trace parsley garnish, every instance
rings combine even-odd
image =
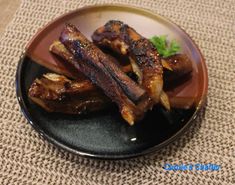
[[[172,41],[168,43],[167,40],[166,35],[161,35],[163,36],[153,36],[153,37],[149,39],[153,44],[157,50],[159,54],[163,57],[167,57],[171,56],[175,54],[179,51],[180,51],[180,47],[178,43],[174,40],[172,40]]]

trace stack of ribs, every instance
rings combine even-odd
[[[160,57],[156,49],[150,41],[139,34],[132,28],[122,22],[111,20],[94,32],[92,36],[92,43],[73,25],[67,23],[61,33],[59,40],[53,42],[49,49],[54,54],[60,57],[62,62],[67,63],[72,66],[77,73],[82,74],[80,78],[74,77],[69,78],[59,74],[51,73],[46,74],[41,78],[34,81],[29,90],[29,97],[37,104],[46,110],[52,112],[60,112],[72,114],[80,114],[103,109],[114,104],[116,104],[121,114],[123,119],[131,125],[139,121],[143,118],[146,111],[151,110],[154,105],[161,104],[165,109],[170,110],[171,106],[167,95],[162,88],[165,81],[172,81],[192,71],[192,66],[191,62],[186,55],[178,54],[164,59]],[[129,58],[130,64],[124,65],[113,57],[103,52],[102,48],[107,48],[119,54]],[[126,74],[133,73],[137,76],[137,80],[132,79]]]

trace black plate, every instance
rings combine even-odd
[[[177,30],[178,38],[182,37],[182,42],[192,60],[196,61],[195,65],[196,71],[203,71],[201,77],[197,79],[197,83],[203,79],[203,89],[199,96],[200,102],[197,107],[188,110],[178,109],[173,109],[170,113],[157,106],[145,116],[144,120],[134,126],[130,126],[122,120],[119,112],[115,109],[108,109],[104,111],[90,114],[85,116],[71,115],[56,113],[48,113],[32,102],[27,95],[28,90],[32,82],[35,78],[39,77],[48,70],[32,61],[27,57],[23,56],[19,63],[16,76],[16,83],[17,97],[23,112],[30,124],[43,136],[49,141],[60,147],[76,154],[97,158],[110,159],[119,159],[133,157],[145,154],[159,149],[173,141],[179,136],[193,123],[193,119],[195,119],[199,109],[204,101],[207,90],[207,77],[205,65],[200,52],[194,43],[190,39],[187,34],[172,23],[147,11],[135,8],[118,6],[105,5],[96,7],[96,6],[85,8],[71,12],[51,23],[46,26],[50,29],[57,26],[58,21],[73,18],[73,20],[75,15],[81,22],[79,11],[82,15],[89,11],[93,12],[92,16],[95,20],[104,18],[98,13],[104,10],[106,11],[115,12],[113,16],[117,17],[126,18],[121,14],[131,14],[133,11],[133,15],[145,16],[146,19],[156,19],[157,26],[161,27],[164,31],[168,29]],[[94,16],[94,12],[98,14]],[[157,22],[161,22],[161,26]],[[143,23],[148,25],[148,22]],[[90,15],[88,12],[86,16]]]

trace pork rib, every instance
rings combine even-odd
[[[167,66],[167,70],[164,71],[164,80],[166,83],[175,81],[183,76],[184,76],[191,73],[193,69],[192,66],[192,62],[187,55],[183,54],[175,54],[175,55],[165,58],[163,58],[161,59],[163,66]]]
[[[44,74],[42,78],[34,80],[29,90],[28,95],[31,100],[46,110],[50,112],[58,112],[72,114],[83,114],[89,112],[105,109],[104,108],[110,105],[110,100],[97,88],[95,92],[91,87],[92,86],[89,81],[85,81],[79,82],[75,80],[72,81],[64,76],[51,73],[46,73],[48,74]]]
[[[137,74],[139,82],[146,90],[153,101],[152,105],[162,100],[166,101],[165,103],[165,107],[170,108],[168,97],[165,93],[163,94],[163,68],[161,64],[160,58],[158,53],[150,41],[139,34],[132,28],[120,21],[110,20],[103,26],[97,29],[92,35],[92,39],[95,44],[99,46],[106,46],[123,55],[127,55],[129,56],[133,71]]]
[[[102,89],[105,94],[113,101],[117,104],[121,113],[123,118],[131,125],[136,121],[140,120],[144,114],[144,110],[142,110],[131,101],[137,102],[141,100],[146,97],[145,91],[141,88],[124,73],[98,48],[92,43],[74,26],[68,23],[63,30],[60,36],[60,40],[65,46],[74,56],[75,60],[71,61],[75,68],[86,76],[95,84]]]

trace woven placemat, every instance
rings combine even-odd
[[[183,185],[194,184],[230,185],[235,184],[235,88],[235,0],[213,0],[209,1],[203,0],[180,0],[176,1],[160,0],[155,1],[129,0],[95,1],[89,0],[76,0],[72,1],[60,0],[23,0],[13,20],[8,27],[0,42],[0,130],[0,185],[24,184],[60,184],[64,185],[83,184],[92,184],[96,185],[111,184],[179,184]],[[96,3],[106,3],[104,2],[129,4],[147,9],[171,19],[187,31],[199,46],[206,59],[209,75],[209,88],[207,104],[190,130],[176,141],[160,151],[150,155],[129,160],[113,161],[106,161],[83,158],[58,149],[41,138],[26,121],[21,112],[16,98],[14,82],[17,64],[26,44],[36,31],[49,21],[65,12],[79,7]],[[165,163],[176,164],[194,164],[199,163],[206,164],[211,163],[220,165],[220,171],[199,171],[195,170],[179,171],[168,171],[162,168]]]

